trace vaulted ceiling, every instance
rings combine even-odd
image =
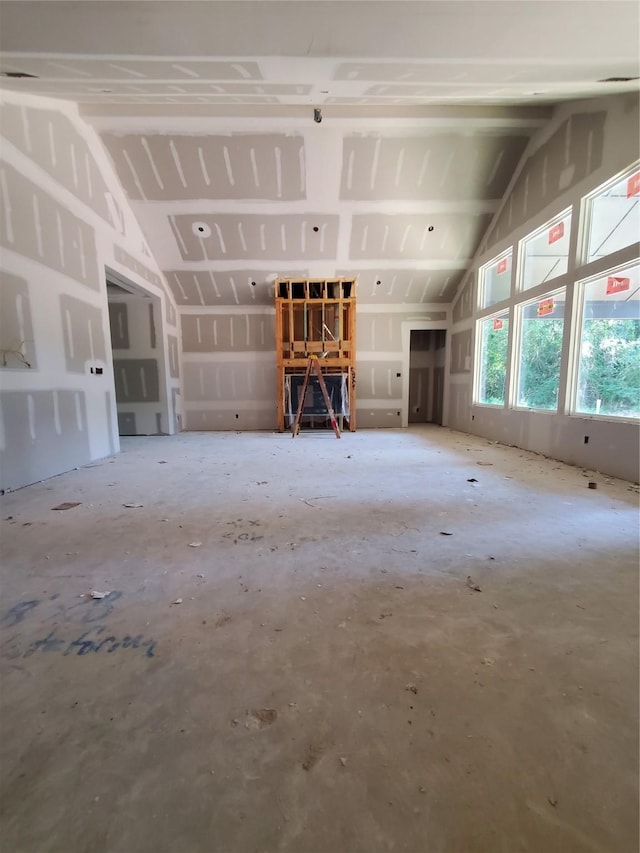
[[[638,3],[619,0],[604,2],[455,2],[351,2],[347,0],[196,2],[3,2],[0,8],[3,87],[79,102],[82,114],[97,129],[179,306],[247,305],[272,302],[271,282],[276,275],[359,275],[359,302],[422,304],[449,301],[500,201],[533,133],[549,119],[553,105],[563,100],[638,89]]]

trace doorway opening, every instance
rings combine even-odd
[[[169,433],[169,416],[165,375],[164,350],[162,334],[161,305],[160,300],[107,268],[106,274],[110,332],[112,352],[118,432],[119,436],[158,435]]]
[[[445,368],[446,352],[446,329],[411,329],[410,334],[409,359],[408,424],[429,423],[443,425],[444,411]]]

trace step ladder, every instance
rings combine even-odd
[[[326,385],[321,369],[318,357],[315,355],[310,355],[308,361],[303,382],[299,393],[298,406],[295,418],[291,428],[293,439],[299,433],[305,398],[307,392],[312,371],[314,371],[316,376],[326,405],[327,411],[332,427],[337,438],[341,439],[341,433],[332,408]]]

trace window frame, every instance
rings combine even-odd
[[[490,311],[494,311],[496,305],[500,305],[512,298],[513,294],[514,260],[517,264],[516,249],[515,244],[511,244],[504,249],[478,268],[477,297],[477,301],[476,308],[477,312]],[[509,287],[507,296],[500,300],[487,305],[483,305],[486,289],[486,273],[488,269],[499,264],[504,258],[508,258],[510,265],[507,271],[509,275]]]
[[[475,319],[474,335],[474,365],[472,391],[472,406],[484,407],[496,410],[509,408],[509,390],[511,383],[511,360],[513,329],[513,306],[506,307]],[[505,363],[505,380],[504,399],[502,403],[491,403],[480,400],[480,388],[483,365],[482,356],[483,334],[483,323],[504,318],[508,321],[507,338],[507,345]]]
[[[611,414],[601,414],[578,411],[577,407],[579,388],[580,365],[584,326],[584,315],[586,291],[588,284],[595,280],[616,275],[622,273],[631,266],[640,265],[640,254],[629,261],[606,268],[601,271],[582,278],[577,278],[574,283],[572,320],[572,338],[570,350],[570,363],[567,374],[568,394],[568,410],[566,414],[571,418],[594,420],[618,423],[627,423],[637,425],[640,421],[640,417],[626,416]]]
[[[516,296],[526,296],[530,291],[543,286],[553,286],[553,282],[557,279],[566,276],[572,268],[571,237],[575,205],[571,204],[558,214],[551,218],[519,240],[517,242]],[[567,256],[566,269],[550,278],[524,287],[524,282],[526,258],[526,244],[535,239],[558,224],[569,217],[569,223],[566,234],[569,241]]]
[[[640,171],[640,158],[629,166],[619,172],[590,192],[584,195],[580,201],[580,221],[579,242],[576,254],[576,265],[578,269],[603,260],[607,257],[629,248],[633,243],[620,247],[597,258],[589,259],[589,244],[592,221],[594,200],[617,184],[629,178],[635,173]],[[640,194],[637,199],[640,201]]]
[[[567,331],[571,329],[571,318],[568,314],[569,300],[569,289],[567,285],[562,285],[535,297],[520,301],[514,307],[511,377],[510,400],[510,409],[521,412],[534,412],[542,414],[562,414],[563,410],[562,397],[563,356]],[[556,407],[552,409],[533,406],[524,406],[518,402],[521,371],[521,356],[522,352],[524,311],[526,307],[554,297],[564,291],[563,334],[560,355],[560,369],[558,379],[558,391]]]

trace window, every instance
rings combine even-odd
[[[502,301],[510,297],[511,283],[511,272],[512,248],[507,252],[481,268],[480,273],[480,308],[485,308]]]
[[[588,202],[587,263],[637,242],[640,234],[640,163],[621,177],[606,185],[591,196]]]
[[[518,380],[516,406],[548,410],[557,410],[564,321],[565,290],[563,289],[541,299],[524,304],[520,310],[521,325],[518,364]]]
[[[620,417],[640,417],[640,264],[635,264],[580,283],[582,294],[581,327],[580,332],[577,387],[575,411],[580,413]]]
[[[521,250],[522,266],[521,289],[525,290],[551,280],[567,272],[571,223],[571,210],[547,223],[523,241]]]
[[[508,311],[478,322],[479,344],[479,372],[476,398],[478,402],[491,405],[504,405],[505,399],[505,388],[508,348],[508,336],[509,318]]]

